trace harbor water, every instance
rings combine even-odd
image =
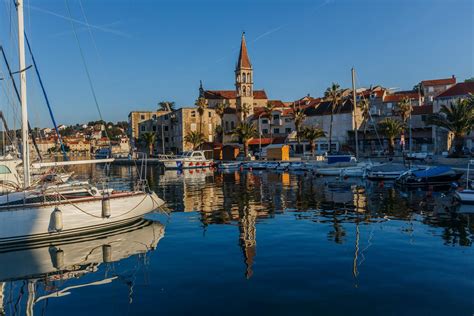
[[[380,183],[357,179],[322,178],[303,173],[274,172],[264,171],[219,173],[211,170],[161,171],[154,167],[148,167],[147,176],[151,189],[167,202],[166,213],[156,212],[125,227],[87,237],[0,253],[0,314],[13,315],[144,315],[151,314],[176,315],[472,315],[474,311],[474,208],[453,206],[453,195],[448,192],[434,192],[419,190],[403,191],[389,183]],[[137,171],[129,166],[112,166],[108,171],[112,179],[110,186],[131,188]],[[104,170],[98,166],[89,166],[77,171],[77,177],[100,179]]]

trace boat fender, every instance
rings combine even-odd
[[[104,263],[108,263],[112,262],[112,246],[108,244],[104,244],[102,247],[103,261]]]
[[[54,268],[59,270],[64,268],[64,251],[59,248],[53,246],[49,248],[50,255],[51,257],[51,261]]]
[[[109,195],[108,194],[104,194],[102,200],[102,218],[108,218],[111,216],[110,199]]]
[[[59,232],[63,230],[63,222],[62,213],[60,209],[56,207],[53,211],[52,214],[51,221],[52,219],[52,228],[54,231]]]

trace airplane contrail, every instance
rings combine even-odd
[[[99,26],[87,23],[86,22],[65,16],[52,11],[47,10],[34,6],[29,5],[29,8],[36,11],[54,16],[65,20],[74,22],[75,23],[80,24],[87,27],[93,28],[99,30],[103,32],[114,34],[120,36],[129,38],[131,37],[129,34],[111,29],[109,28]]]

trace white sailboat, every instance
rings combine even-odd
[[[87,232],[114,227],[136,219],[164,205],[164,201],[159,198],[155,193],[149,190],[145,179],[140,179],[133,191],[118,191],[108,188],[100,189],[88,183],[46,184],[42,186],[31,186],[28,135],[28,117],[27,104],[23,17],[23,0],[17,0],[19,58],[20,56],[20,93],[22,120],[22,152],[23,174],[22,180],[23,190],[5,194],[0,197],[0,245],[23,243],[81,234]],[[69,164],[77,164],[82,162],[65,162],[61,163],[53,163],[54,165]]]

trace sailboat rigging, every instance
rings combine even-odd
[[[27,84],[26,78],[23,15],[23,0],[17,0],[16,5],[18,20],[18,45],[20,74],[20,97],[22,113],[21,140],[21,157],[23,169],[22,189],[0,195],[0,249],[21,243],[32,243],[44,241],[53,238],[72,236],[98,230],[105,230],[120,225],[124,225],[164,205],[164,201],[149,189],[146,179],[140,176],[133,190],[127,191],[117,191],[105,185],[100,189],[86,181],[71,181],[60,183],[33,183],[31,177],[31,166],[29,153],[28,128]],[[10,175],[20,176],[15,174],[16,167],[16,160],[6,167],[8,161],[2,161]],[[67,165],[85,163],[85,161],[74,162],[67,161],[54,163],[50,166]],[[98,161],[87,161],[92,164]]]

